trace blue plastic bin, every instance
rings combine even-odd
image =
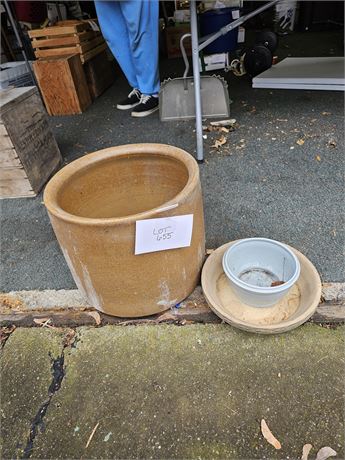
[[[239,11],[238,8],[220,8],[222,9],[209,10],[199,16],[199,20],[201,37],[217,32],[224,26],[233,21],[233,11]],[[204,51],[207,54],[230,52],[234,51],[237,47],[238,39],[238,28],[235,29],[222,36],[205,48]]]

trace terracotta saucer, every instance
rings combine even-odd
[[[314,313],[320,301],[321,293],[321,280],[315,267],[302,253],[290,247],[298,258],[301,266],[301,273],[297,282],[283,299],[272,307],[262,308],[252,307],[242,303],[232,289],[222,268],[222,259],[224,252],[236,241],[232,241],[220,247],[209,256],[203,267],[201,283],[205,297],[211,309],[222,319],[233,326],[247,331],[266,334],[282,333],[293,329],[307,321]]]

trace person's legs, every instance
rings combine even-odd
[[[104,1],[100,0],[95,2],[95,5],[98,18],[102,33],[112,53],[118,62],[129,83],[132,88],[138,88],[137,71],[132,58],[132,47],[130,43],[126,22],[119,4],[123,2],[113,1]]]
[[[159,5],[158,0],[126,0],[119,3],[127,26],[129,45],[139,90],[145,95],[158,95],[160,83],[159,79],[158,58]]]

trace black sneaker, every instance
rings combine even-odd
[[[140,101],[140,102],[131,113],[131,116],[136,117],[145,117],[158,110],[159,108],[159,98],[151,95],[142,95]]]
[[[140,91],[137,89],[133,89],[129,94],[126,99],[117,104],[117,109],[122,110],[127,110],[132,108],[136,106],[140,103],[142,95]]]

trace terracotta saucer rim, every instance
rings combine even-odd
[[[298,258],[301,264],[301,275],[303,270],[302,265],[306,264],[314,279],[315,289],[313,297],[308,308],[302,312],[296,318],[269,325],[260,325],[246,321],[241,320],[228,313],[223,311],[223,305],[215,300],[211,293],[208,292],[208,288],[205,289],[206,281],[206,277],[210,269],[215,263],[214,259],[220,254],[224,253],[227,248],[239,240],[233,240],[217,248],[207,259],[203,267],[201,277],[201,283],[204,295],[209,306],[216,315],[229,324],[237,328],[250,332],[273,334],[273,333],[286,332],[299,326],[308,320],[314,313],[320,301],[322,289],[322,285],[319,273],[309,259],[302,253],[296,249],[286,244],[295,254]],[[237,297],[236,293],[232,293]],[[223,267],[221,267],[223,273]]]

